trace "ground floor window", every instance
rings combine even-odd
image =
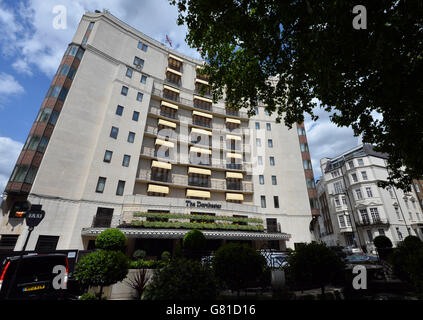
[[[52,236],[40,235],[37,242],[35,249],[36,252],[51,252],[56,250],[57,245],[59,238],[59,236]]]

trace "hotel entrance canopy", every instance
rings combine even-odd
[[[291,234],[281,233],[253,232],[243,231],[227,231],[205,230],[201,230],[206,239],[245,240],[283,240],[287,241],[291,238]],[[124,233],[127,238],[161,239],[182,239],[186,233],[191,230],[185,229],[158,229],[136,228],[117,228]],[[97,236],[107,228],[84,228],[82,231],[82,236]]]

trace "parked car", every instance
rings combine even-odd
[[[53,280],[59,273],[53,273],[53,267],[60,265],[65,267],[65,273],[62,280],[67,283],[69,268],[68,258],[66,254],[32,254],[23,256],[12,256],[4,259],[1,266],[0,277],[0,299],[12,299],[16,300],[39,299],[57,300],[66,298],[69,292],[65,289],[55,289],[53,286]]]
[[[371,256],[363,254],[354,254],[345,258],[345,262],[348,263],[354,264],[355,263],[377,263],[379,258]]]

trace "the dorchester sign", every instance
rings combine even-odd
[[[186,207],[206,208],[221,209],[221,204],[216,204],[208,202],[196,201],[194,201],[186,200]]]

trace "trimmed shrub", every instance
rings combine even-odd
[[[392,248],[393,245],[392,244],[391,240],[387,237],[383,235],[378,235],[380,236],[376,236],[373,241],[374,244],[377,249],[381,249]]]
[[[241,289],[262,284],[266,275],[266,260],[260,253],[247,245],[236,243],[231,243],[219,248],[216,252],[213,261],[213,266],[217,278],[229,289],[239,291]]]
[[[85,293],[81,295],[78,300],[97,300],[97,298],[95,294],[91,293]]]
[[[164,267],[166,264],[166,262],[165,261],[157,260],[146,260],[140,259],[136,261],[130,261],[129,264],[129,268],[132,269],[156,269]]]
[[[95,241],[95,243],[96,247],[105,250],[122,250],[125,246],[126,241],[126,237],[123,233],[123,232],[118,229],[116,229],[110,228],[100,233],[100,234]]]
[[[171,256],[171,254],[167,251],[163,251],[165,252],[162,252],[161,256],[161,260],[165,262],[168,262],[170,260]]]
[[[423,243],[417,236],[410,235],[406,237],[405,237],[403,241],[403,245],[409,248],[418,248],[422,247]]]
[[[183,239],[183,248],[189,250],[200,250],[204,249],[206,240],[204,234],[200,231],[196,229],[195,229],[186,233]]]
[[[142,259],[144,259],[146,256],[146,251],[142,250],[136,250],[133,254],[133,258],[137,260]]]
[[[212,300],[216,299],[218,292],[217,282],[212,271],[209,267],[201,265],[198,261],[186,259],[172,259],[169,264],[162,269],[156,271],[150,283],[146,289],[143,298],[147,300]]]

